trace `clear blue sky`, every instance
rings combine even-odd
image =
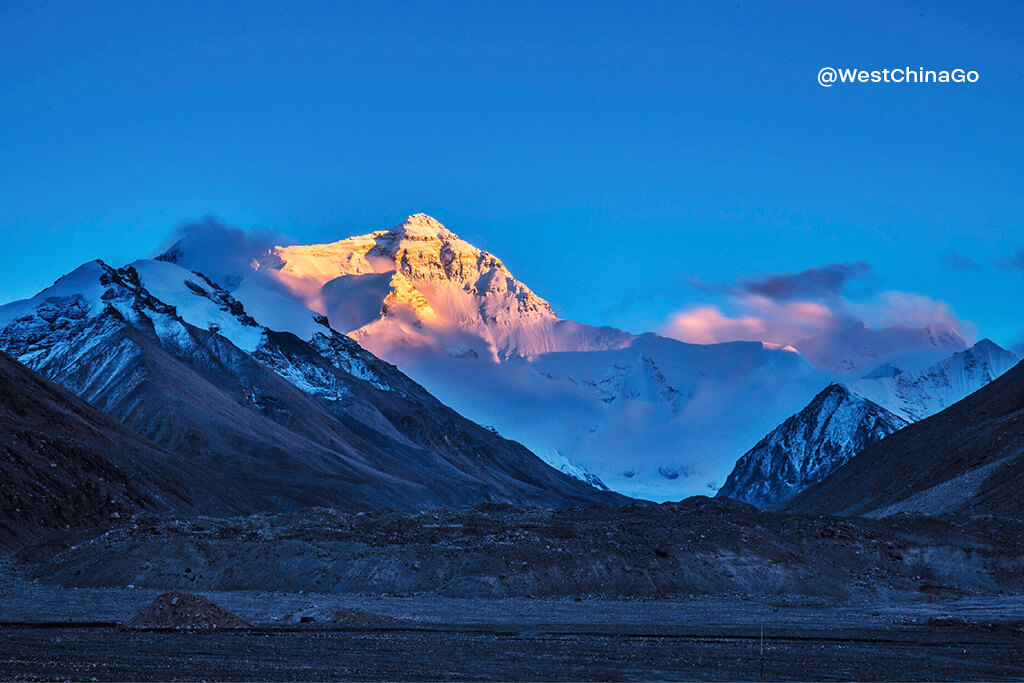
[[[99,257],[118,265],[153,252],[176,224],[211,213],[236,226],[277,228],[299,242],[325,241],[394,224],[413,211],[430,212],[463,236],[496,253],[563,316],[640,331],[660,326],[671,312],[703,300],[687,278],[718,282],[839,262],[870,263],[879,288],[918,292],[946,302],[1004,345],[1017,341],[1024,329],[1024,263],[1012,264],[1024,235],[1024,2],[877,2],[562,3],[320,2],[59,2],[5,0],[0,15],[0,301],[32,294],[85,259]],[[822,66],[968,68],[981,74],[974,85],[817,85]]]

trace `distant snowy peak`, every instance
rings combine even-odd
[[[539,454],[539,456],[548,464],[564,473],[588,484],[599,490],[606,491],[610,490],[599,477],[586,467],[582,465],[554,449]]]
[[[890,363],[885,363],[847,387],[835,383],[816,396],[810,404],[770,433],[740,459],[719,494],[766,507],[784,502],[822,479],[872,444],[906,425],[926,418],[952,405],[983,387],[1013,367],[1019,361],[1014,354],[985,339],[924,369],[905,372]]]
[[[917,369],[927,366],[968,347],[968,341],[955,329],[949,325],[933,324],[918,329],[900,325],[874,331],[861,321],[856,324],[798,342],[794,345],[815,367],[825,372],[832,372],[845,377],[859,377],[886,364],[905,369]]]
[[[784,502],[823,479],[871,444],[906,426],[910,423],[873,402],[858,396],[840,384],[832,384],[818,394],[805,408],[772,431],[753,448],[742,456],[717,495],[741,500],[760,507],[767,507]]]
[[[558,319],[548,303],[512,275],[499,258],[467,242],[426,214],[414,214],[395,227],[324,244],[275,247],[252,263],[253,275],[328,318],[333,328],[352,337],[379,356],[394,358],[402,354],[430,352],[446,356],[484,358],[497,362],[555,351],[618,348],[628,343],[632,335],[609,328],[594,328]],[[168,258],[188,260],[179,253],[171,253]]]
[[[557,450],[584,465],[613,490],[637,497],[663,501],[716,491],[733,466],[737,453],[749,447],[787,416],[805,406],[825,382],[823,377],[798,353],[788,348],[756,342],[737,342],[708,345],[690,344],[652,334],[638,335],[629,346],[616,350],[543,354],[529,366],[548,382],[549,390],[572,389],[578,399],[589,399],[590,407],[578,407],[574,416],[568,399],[559,416],[565,431],[551,440]],[[544,452],[543,443],[529,433],[541,420],[530,404],[508,406],[500,417],[488,418],[505,433]]]
[[[414,214],[393,228],[344,239],[330,244],[277,247],[258,262],[260,266],[275,269],[288,276],[322,285],[337,277],[396,271],[413,284],[427,283],[453,285],[474,296],[491,297],[507,296],[520,314],[554,315],[549,304],[516,279],[499,259],[461,239],[436,220],[424,214]]]
[[[984,386],[1010,369],[1019,361],[1018,357],[988,339],[984,339],[968,349],[956,353],[924,369],[905,372],[895,368],[876,371],[850,384],[852,390],[910,421],[921,420],[948,407]]]

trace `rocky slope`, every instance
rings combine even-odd
[[[934,515],[952,513],[1005,517],[1020,519],[1024,508],[1020,492],[1024,483],[1024,365],[1018,364],[999,378],[946,409],[906,428],[870,447],[852,459],[822,482],[793,499],[783,508],[790,511],[848,515],[867,515],[882,516],[902,513]]]
[[[285,510],[314,504],[361,510],[384,506],[403,509],[494,501],[556,505],[576,504],[610,497],[545,465],[528,451],[461,417],[395,369],[326,326],[324,320],[307,310],[262,304],[275,312],[280,331],[258,324],[238,299],[203,276],[169,263],[148,260],[118,270],[98,261],[84,265],[32,299],[0,307],[0,346],[25,364],[73,391],[144,437],[214,473],[219,485],[232,493],[231,511]],[[219,501],[198,500],[197,511],[218,514],[225,511]]]
[[[322,510],[221,520],[203,519],[185,521],[139,516],[92,539],[50,543],[18,555],[38,580],[85,588],[132,585],[138,588],[233,591],[238,590],[385,595],[428,595],[466,598],[559,597],[659,598],[689,595],[815,597],[831,602],[904,594],[990,594],[1024,590],[1019,558],[1023,548],[1020,520],[845,520],[765,512],[736,501],[695,497],[679,503],[545,510],[498,505],[410,513],[379,511],[355,515]]]
[[[816,396],[809,405],[771,432],[753,448],[742,456],[717,495],[744,501],[759,507],[771,507],[784,502],[826,477],[866,447],[907,426],[908,422],[870,401],[854,394],[841,384],[832,384]]]
[[[188,484],[192,478],[184,461],[144,441],[105,414],[0,352],[0,481],[0,548],[24,542],[48,530],[96,524],[117,515],[127,516],[141,510],[190,510],[198,497],[215,495],[212,491],[194,490]]]

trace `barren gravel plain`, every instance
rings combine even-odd
[[[678,600],[461,599],[424,596],[399,598],[254,592],[210,592],[202,594],[253,624],[251,628],[224,630],[135,630],[124,625],[157,595],[153,590],[71,589],[31,584],[13,592],[8,581],[0,598],[0,678],[30,680],[232,680],[236,679],[307,680],[356,679],[429,680],[808,680],[1018,680],[1024,677],[1024,595],[997,599],[939,599],[927,596],[895,596],[869,605],[704,597]],[[354,609],[392,618],[384,624],[342,624],[330,622],[331,611]]]
[[[553,511],[495,506],[430,512],[345,514],[322,510],[221,520],[138,516],[87,532],[72,532],[9,555],[0,568],[0,679],[132,680],[334,679],[447,680],[1024,680],[1024,570],[1020,523],[1003,519],[912,519],[866,520],[780,515],[718,500],[693,499],[676,504]],[[246,624],[239,628],[197,628],[180,614],[158,610],[178,603],[205,606],[223,624]],[[160,616],[159,629],[146,625],[145,614]]]

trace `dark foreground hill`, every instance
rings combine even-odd
[[[1020,519],[1024,511],[1024,379],[1024,364],[1019,364],[996,380],[936,415],[907,427],[866,449],[820,483],[793,499],[784,509],[793,512],[883,516],[901,513],[924,515],[955,513]]]
[[[141,510],[189,510],[195,503],[194,494],[185,483],[184,461],[150,445],[106,415],[0,352],[0,543],[0,547],[28,539],[41,530],[94,524],[113,515],[128,515]]]

